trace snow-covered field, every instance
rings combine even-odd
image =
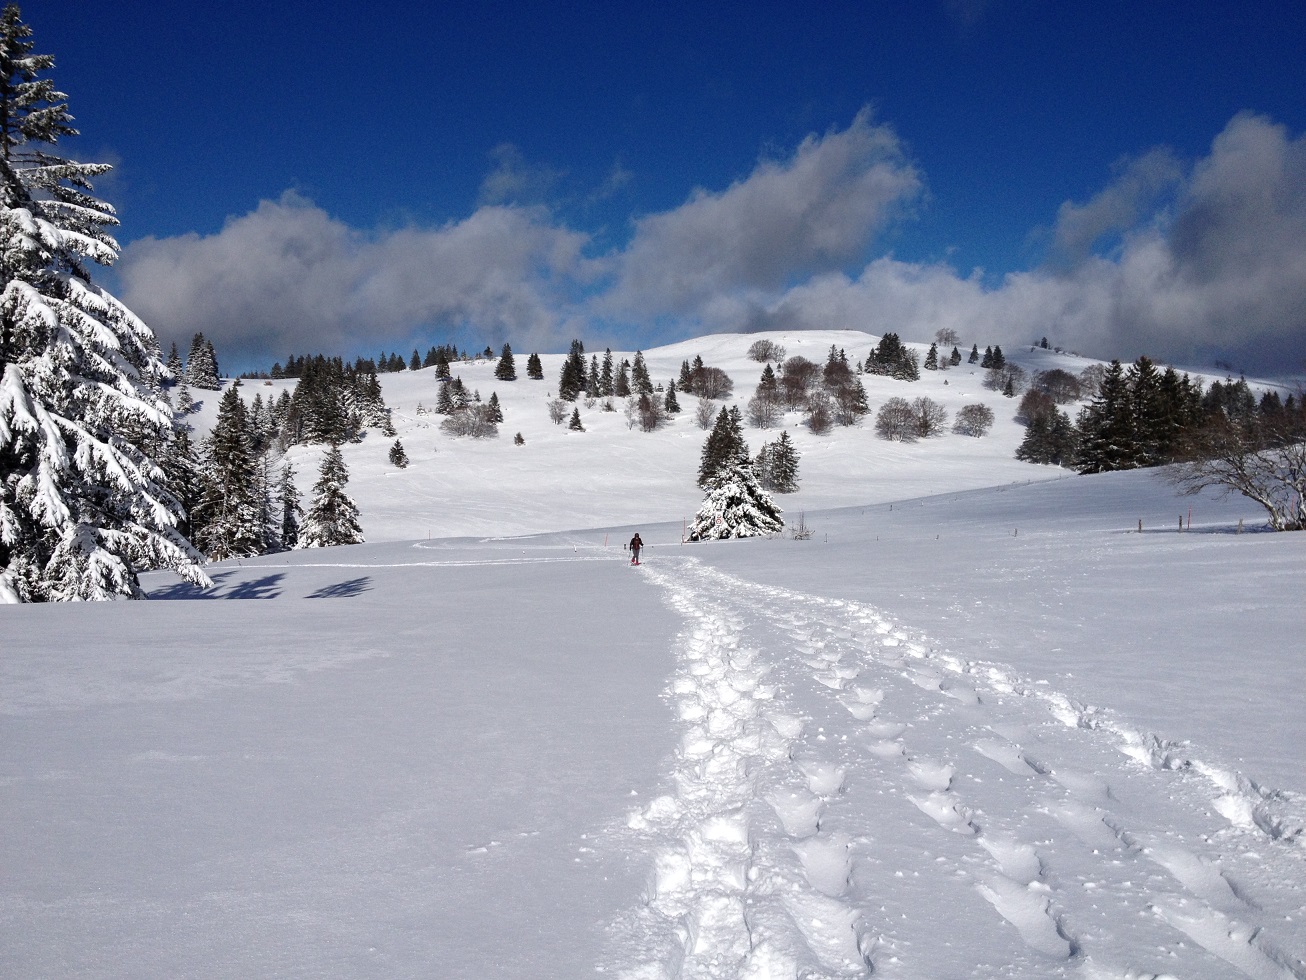
[[[585,434],[552,426],[542,408],[558,364],[546,357],[546,382],[490,383],[490,364],[459,370],[470,387],[498,391],[508,419],[497,442],[454,442],[414,412],[435,399],[429,371],[383,377],[413,467],[394,471],[376,434],[346,450],[369,544],[220,564],[208,594],[150,575],[154,602],[6,608],[0,686],[0,974],[7,976],[800,977],[1306,977],[1306,737],[1302,535],[1262,533],[1257,508],[1242,500],[1180,499],[1150,471],[1079,478],[1015,462],[1011,402],[981,388],[965,366],[911,385],[868,378],[873,407],[892,394],[991,404],[1000,419],[993,435],[888,445],[864,428],[818,439],[796,429],[804,491],[781,502],[816,530],[812,538],[681,545],[681,522],[699,501],[692,479],[703,435],[684,415],[665,433],[630,432],[621,414],[585,413]],[[651,354],[654,378],[669,378],[694,353],[736,375],[736,396],[746,400],[760,366],[743,360],[744,338],[710,338]],[[833,333],[785,345],[816,360],[835,339],[857,360],[871,344]],[[621,548],[636,522],[648,547],[643,568],[629,568]],[[311,484],[312,450],[299,450],[302,482]]]

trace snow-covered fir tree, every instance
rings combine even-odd
[[[762,536],[782,531],[784,526],[782,511],[767,492],[759,484],[748,459],[736,459],[732,464],[718,473],[708,485],[706,496],[690,527],[689,540],[693,541]]]
[[[348,472],[338,445],[332,444],[324,457],[313,492],[312,504],[301,528],[297,548],[327,547],[363,543],[364,539],[359,522],[358,506],[343,490],[348,481]]]
[[[298,546],[300,524],[304,515],[299,491],[294,481],[294,471],[289,463],[285,462],[282,467],[278,484],[278,495],[281,505],[281,521],[279,541],[281,550],[292,550]]]
[[[62,600],[144,596],[136,576],[140,570],[169,566],[194,584],[207,584],[197,553],[178,529],[183,510],[158,462],[172,434],[172,410],[161,388],[168,374],[154,333],[115,297],[92,282],[89,264],[112,265],[119,249],[109,230],[118,223],[112,207],[94,197],[91,179],[108,171],[109,165],[80,163],[55,154],[61,138],[77,135],[64,96],[44,74],[54,66],[52,55],[32,54],[31,32],[12,3],[0,13],[0,595],[9,600]]]
[[[220,390],[221,384],[215,347],[201,332],[194,335],[188,356],[185,371],[185,381],[190,387],[208,390]]]
[[[202,497],[203,487],[203,467],[190,435],[190,425],[178,424],[171,440],[159,463],[167,477],[168,485],[181,504],[182,516],[177,529],[189,540],[194,540],[191,518]]]
[[[798,490],[798,471],[799,453],[786,432],[782,431],[775,443],[764,443],[755,462],[755,468],[759,483],[766,490],[777,493],[792,493]]]
[[[568,428],[573,431],[585,431],[581,418],[579,414],[579,408],[574,408],[568,424]]]
[[[169,384],[176,384],[181,378],[184,368],[175,342],[172,342],[166,363],[170,375]]]
[[[528,356],[527,363],[527,373],[529,379],[536,380],[543,380],[543,372],[542,363],[538,353],[533,353]]]
[[[718,475],[740,460],[748,461],[749,451],[743,438],[741,417],[722,407],[701,452],[697,486],[706,489]]]
[[[217,419],[212,434],[206,442],[202,496],[192,515],[196,543],[213,561],[258,555],[267,551],[266,528],[262,493],[259,483],[259,461],[253,449],[246,408],[240,395],[240,386],[237,382],[227,389],[219,405]]]

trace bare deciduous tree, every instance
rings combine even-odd
[[[767,392],[760,392],[749,400],[746,412],[746,416],[749,424],[757,428],[765,429],[774,427],[782,418],[783,407],[778,398]]]
[[[784,347],[769,340],[762,339],[754,342],[748,349],[747,356],[752,360],[760,363],[764,363],[769,361],[780,362],[784,360],[786,352]]]
[[[878,436],[891,441],[915,441],[919,434],[919,429],[916,416],[911,404],[906,399],[899,397],[892,397],[885,402],[876,414],[875,427]]]
[[[693,392],[701,398],[714,399],[723,399],[729,396],[733,389],[733,381],[724,370],[714,367],[703,367],[693,372]]]
[[[1277,431],[1254,430],[1222,418],[1196,432],[1185,448],[1187,460],[1176,465],[1170,472],[1170,479],[1186,494],[1195,494],[1214,487],[1224,495],[1238,492],[1266,509],[1271,528],[1277,531],[1306,529],[1306,425],[1299,419]]]
[[[926,438],[940,434],[943,430],[947,422],[948,415],[945,409],[931,398],[922,396],[915,399],[911,405],[916,418],[918,433],[919,437]]]
[[[959,410],[953,428],[954,433],[975,437],[981,437],[987,434],[994,422],[994,412],[988,406],[981,404],[965,405]]]

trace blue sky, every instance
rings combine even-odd
[[[124,254],[113,284],[167,341],[203,328],[234,367],[268,362],[292,350],[368,350],[457,336],[466,342],[557,350],[573,335],[632,348],[708,330],[846,326],[927,341],[937,326],[955,326],[968,340],[1011,343],[1042,336],[1098,356],[1149,354],[1197,367],[1218,358],[1251,370],[1301,371],[1306,349],[1306,274],[1295,248],[1306,247],[1306,9],[1299,3],[1117,3],[1057,5],[1021,0],[924,0],[920,3],[601,4],[235,3],[199,6],[61,0],[21,5],[83,132],[68,149],[118,167],[98,188],[121,210]]]

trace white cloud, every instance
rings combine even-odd
[[[1142,354],[1183,364],[1208,367],[1217,357],[1245,369],[1283,374],[1302,371],[1306,354],[1306,136],[1291,140],[1284,128],[1255,115],[1236,116],[1213,142],[1211,151],[1180,180],[1168,151],[1150,152],[1085,205],[1063,205],[1057,230],[1061,259],[1077,254],[1078,261],[1008,275],[998,287],[986,290],[976,278],[961,278],[946,264],[918,265],[881,257],[856,276],[821,275],[777,295],[737,304],[706,325],[727,330],[732,321],[752,329],[799,329],[837,326],[880,332],[894,329],[907,339],[926,340],[940,327],[951,326],[972,342],[1024,343],[1043,336],[1092,356],[1132,359]],[[1106,234],[1123,231],[1120,246],[1108,257],[1086,254],[1086,247]],[[1147,215],[1141,205],[1178,182],[1172,210]]]
[[[920,194],[922,184],[893,133],[860,114],[846,130],[806,138],[789,158],[760,162],[749,176],[719,192],[697,190],[681,207],[637,219],[627,247],[596,259],[590,237],[568,229],[543,207],[484,205],[462,222],[359,233],[293,193],[232,220],[217,234],[135,242],[119,266],[126,301],[167,339],[185,340],[201,329],[220,346],[262,363],[292,351],[342,351],[468,324],[485,341],[560,350],[570,337],[624,331],[631,346],[643,346],[654,327],[662,337],[699,331],[848,327],[923,341],[947,325],[974,343],[1023,343],[1042,337],[1090,355],[1131,359],[1142,353],[1181,364],[1208,365],[1217,356],[1252,371],[1301,372],[1306,344],[1306,142],[1260,116],[1237,115],[1213,141],[1209,155],[1185,168],[1167,150],[1154,150],[1121,167],[1115,180],[1083,204],[1066,202],[1057,214],[1051,262],[990,287],[947,266],[881,257],[862,264],[876,232]]]
[[[1138,159],[1122,161],[1118,166],[1120,177],[1081,206],[1066,200],[1059,209],[1053,240],[1054,259],[1061,261],[1078,261],[1087,257],[1091,249],[1106,236],[1124,232],[1136,226],[1140,219],[1154,207],[1161,195],[1179,183],[1183,175],[1183,168],[1172,152],[1165,148],[1156,148]]]
[[[502,143],[491,151],[490,156],[495,162],[495,167],[482,181],[479,198],[482,205],[511,204],[545,204],[558,182],[565,175],[565,171],[554,169],[542,164],[532,164],[527,161],[518,147],[510,143]]]
[[[897,137],[886,127],[872,125],[868,111],[861,112],[847,129],[806,138],[788,160],[762,160],[748,177],[717,193],[699,189],[679,208],[637,219],[632,241],[618,258],[616,281],[599,308],[624,316],[692,315],[739,292],[779,289],[803,276],[838,269],[861,257],[875,234],[900,205],[916,196],[922,186],[916,170],[906,161]]]
[[[126,248],[120,268],[125,300],[164,338],[182,340],[201,330],[220,347],[256,358],[282,357],[289,352],[349,350],[365,338],[405,339],[424,325],[454,328],[468,322],[493,339],[510,337],[555,343],[564,326],[573,290],[583,285],[593,265],[580,256],[586,237],[554,225],[542,208],[482,207],[465,220],[438,228],[409,227],[367,235],[350,228],[303,198],[289,192],[277,201],[263,201],[254,212],[229,220],[218,235],[141,240]]]

